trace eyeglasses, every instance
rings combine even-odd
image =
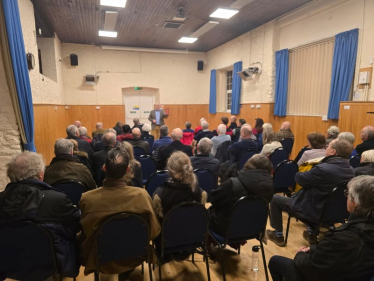
[[[349,191],[347,187],[344,191],[344,196],[347,197],[348,197],[349,193]]]

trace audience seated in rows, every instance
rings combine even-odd
[[[143,187],[143,177],[142,173],[141,164],[135,159],[132,145],[128,142],[122,142],[117,145],[120,149],[125,151],[128,155],[129,159],[129,163],[128,168],[124,177],[125,180],[127,185],[137,187]]]
[[[156,238],[160,232],[161,228],[152,206],[152,200],[145,189],[129,186],[126,183],[125,174],[129,164],[129,157],[127,153],[119,148],[115,148],[110,150],[104,166],[107,176],[101,188],[84,193],[80,202],[80,207],[82,215],[81,222],[83,230],[81,238],[81,250],[82,263],[85,267],[85,275],[92,273],[98,268],[97,261],[97,256],[96,231],[103,222],[108,218],[113,215],[124,212],[142,215],[149,224],[149,229],[150,239]],[[134,268],[140,265],[144,260],[131,258],[133,259],[123,260],[116,262],[105,263],[100,266],[100,272],[108,274],[114,274],[121,273],[118,280],[125,280]]]
[[[199,126],[196,127],[194,131],[194,134],[197,135],[200,131],[201,130],[202,130],[201,124],[203,121],[207,121],[206,120],[204,117],[200,119],[199,122]]]
[[[89,190],[96,188],[96,184],[92,177],[90,172],[87,167],[80,163],[77,159],[73,157],[73,144],[70,140],[61,138],[55,142],[54,151],[56,156],[53,158],[49,166],[46,167],[44,177],[44,181],[50,185],[52,185],[57,182],[68,179],[73,180],[80,182]]]
[[[79,133],[79,138],[83,139],[90,143],[91,145],[92,141],[91,139],[87,134],[87,128],[82,126],[81,125],[78,129]]]
[[[141,138],[142,140],[147,139],[152,139],[154,142],[155,137],[154,136],[150,134],[151,130],[151,125],[147,124],[144,124],[141,131]]]
[[[361,162],[359,166],[360,167],[355,168],[355,172],[356,176],[363,175],[369,175],[374,176],[374,149],[370,150],[368,150],[362,153],[361,158]]]
[[[269,156],[274,152],[274,150],[280,147],[282,147],[282,145],[278,140],[276,135],[272,129],[268,128],[269,129],[264,130],[262,134],[263,136],[263,147],[261,153],[263,155],[268,157]]]
[[[122,134],[124,132],[122,131],[123,123],[120,121],[119,120],[113,128],[116,132],[117,136]]]
[[[132,132],[132,129],[137,128],[139,128],[142,132],[142,128],[144,124],[140,123],[140,122],[138,118],[134,118],[133,121],[134,124],[132,128],[131,129]]]
[[[79,163],[80,163],[86,166],[91,173],[91,174],[93,173],[92,166],[92,161],[88,158],[88,154],[87,153],[83,151],[79,151],[77,141],[73,139],[69,139],[73,144],[73,157],[77,159]]]
[[[99,122],[97,123],[96,124],[96,131],[95,129],[92,133],[92,135],[93,139],[96,135],[99,135],[104,134],[106,130],[103,127],[103,123]]]
[[[161,186],[157,188],[153,195],[153,203],[156,214],[161,219],[163,219],[164,215],[175,206],[181,203],[196,201],[205,204],[207,200],[207,193],[201,190],[198,184],[197,178],[193,170],[189,157],[181,151],[173,152],[167,162],[167,168],[170,179]]]
[[[212,148],[213,144],[212,142],[213,141],[208,138],[202,138],[198,144],[197,145],[197,154],[193,156],[190,157],[191,162],[194,169],[206,169],[211,170],[217,177],[219,172],[220,162],[218,159],[214,158],[210,155],[211,153]]]
[[[172,141],[171,137],[169,137],[169,130],[168,126],[164,125],[163,124],[160,128],[160,138],[154,142],[153,146],[153,150],[155,150],[160,147],[163,146],[165,146],[171,143]]]
[[[181,141],[183,144],[187,145],[191,145],[191,144],[194,139],[194,132],[191,128],[191,124],[190,122],[186,122],[185,125],[186,129],[183,129],[183,137]]]
[[[226,127],[224,124],[220,124],[217,128],[217,130],[218,136],[214,136],[212,139],[212,141],[213,145],[211,153],[214,157],[216,155],[217,149],[219,146],[221,144],[226,141],[231,141],[231,139],[229,135],[226,135]]]
[[[126,125],[123,125],[122,129],[123,133],[119,135],[117,135],[117,140],[121,142],[122,141],[128,140],[132,140],[133,138],[131,131],[131,129],[129,125],[128,124],[124,124]]]
[[[291,130],[291,123],[288,121],[284,121],[281,126],[279,132],[278,130],[277,135],[278,141],[281,141],[285,139],[290,138],[294,140],[294,135],[292,131]]]
[[[209,123],[206,121],[202,121],[201,123],[201,127],[202,129],[195,135],[194,140],[198,143],[202,138],[206,137],[210,139],[214,136],[212,131],[209,130]]]
[[[141,133],[139,128],[134,128],[132,131],[132,133],[133,139],[129,141],[132,145],[135,149],[135,147],[139,147],[143,149],[145,153],[145,154],[149,154],[150,150],[150,147],[148,142],[144,140],[141,139]],[[145,124],[143,127],[143,131],[145,126]]]
[[[94,146],[94,150],[96,151],[100,151],[105,149],[106,145],[106,144],[103,140],[102,138],[102,140],[95,143]],[[112,132],[115,136],[116,138],[117,134],[116,131],[114,129],[110,128],[105,131],[105,133],[110,132]],[[117,139],[116,142],[117,143],[118,143]]]
[[[78,143],[78,149],[87,153],[90,159],[92,159],[94,153],[92,148],[90,144],[85,140],[79,138],[79,131],[77,126],[73,125],[69,125],[66,130],[67,136],[66,140],[67,139],[73,139],[77,141]]]
[[[228,179],[219,186],[216,190],[212,190],[211,195],[211,201],[212,205],[209,210],[210,214],[210,229],[224,237],[227,222],[231,209],[236,201],[242,197],[248,195],[264,197],[269,203],[273,197],[273,181],[271,176],[272,164],[268,158],[260,154],[256,154],[249,159],[244,166],[244,170],[239,173],[238,177],[233,177]]]
[[[185,153],[189,156],[192,156],[192,149],[190,146],[184,145],[182,144],[180,140],[181,140],[183,136],[183,131],[179,128],[177,128],[172,131],[171,136],[172,142],[168,145],[161,148],[158,153],[157,164],[158,170],[162,170],[166,168],[167,160],[174,151],[181,151]]]
[[[240,137],[240,132],[241,126],[243,126],[246,122],[246,120],[244,119],[239,119],[239,125],[235,128],[233,130],[233,140],[234,142],[238,142]]]
[[[326,140],[326,147],[328,146],[330,142],[338,137],[339,133],[339,128],[336,126],[330,126],[326,132],[325,136]]]
[[[274,195],[270,205],[270,224],[276,231],[267,230],[266,233],[269,239],[279,246],[284,247],[285,245],[283,233],[282,212],[287,212],[302,219],[303,218],[313,223],[317,223],[321,214],[323,205],[332,189],[340,184],[345,183],[356,175],[348,160],[353,148],[351,144],[345,141],[336,140],[331,141],[325,152],[325,157],[320,164],[315,165],[311,170],[304,172],[298,172],[295,177],[295,181],[303,188],[291,198],[278,195]],[[303,236],[310,244],[315,242],[311,237],[314,230],[308,227],[308,231],[304,231]]]
[[[325,138],[323,134],[316,132],[314,132],[307,135],[307,140],[308,144],[312,149],[305,151],[300,159],[297,163],[299,166],[308,161],[314,159],[322,157],[324,157],[326,152],[326,142]]]
[[[49,230],[53,238],[58,266],[62,275],[69,277],[74,277],[78,275],[79,269],[79,260],[78,250],[76,246],[76,235],[80,230],[80,213],[78,209],[72,205],[70,199],[63,193],[54,189],[49,185],[43,181],[45,168],[45,164],[41,155],[31,152],[25,152],[15,156],[7,165],[7,175],[10,180],[4,191],[0,193],[0,224],[12,223],[23,220],[30,220],[41,224]],[[40,270],[40,278],[35,280],[43,280],[47,279]],[[70,145],[72,151],[72,143],[67,140],[63,140]]]
[[[102,169],[108,154],[110,150],[114,148],[116,145],[116,134],[114,130],[112,131],[108,131],[103,135],[102,142],[103,142],[105,146],[103,150],[98,151],[94,153],[93,164],[94,169],[95,179],[97,186],[102,186],[102,182],[105,177],[105,174]]]
[[[364,151],[372,149],[374,149],[374,127],[369,125],[369,126],[364,127],[360,132],[360,137],[363,142],[360,144],[356,146],[356,148],[357,154],[361,155]]]
[[[237,126],[236,120],[237,120],[236,116],[232,115],[230,118],[230,124],[229,128],[232,130],[233,130],[238,127]]]
[[[278,256],[274,256],[270,259],[269,266],[270,272],[274,281],[289,280],[317,280],[321,281],[342,280],[368,281],[373,280],[374,270],[374,176],[358,176],[351,180],[348,185],[347,196],[347,210],[351,215],[347,223],[335,229],[331,229],[320,243],[315,247],[300,247],[296,255],[293,260],[285,257]]]

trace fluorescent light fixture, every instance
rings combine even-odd
[[[106,37],[113,37],[113,38],[117,37],[117,31],[111,31],[99,30],[99,36]]]
[[[209,21],[197,30],[190,35],[190,37],[193,37],[198,38],[213,28],[220,23],[217,21]]]
[[[127,51],[146,52],[165,53],[184,54],[188,55],[190,51],[186,50],[167,49],[151,48],[142,48],[136,47],[120,46],[102,45],[101,48],[105,50],[116,50]]]
[[[191,37],[183,37],[177,42],[182,43],[193,43],[199,38]]]
[[[121,8],[125,8],[127,0],[100,0],[100,5],[105,6],[117,7]]]
[[[230,18],[239,12],[239,10],[230,9],[222,8],[218,8],[215,12],[210,15],[210,17],[217,18],[229,19]]]

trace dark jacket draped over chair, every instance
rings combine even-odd
[[[218,176],[220,164],[219,160],[213,157],[212,157],[208,154],[198,154],[194,156],[191,156],[190,158],[191,162],[194,169],[207,169],[211,171],[217,176]]]
[[[374,163],[370,162],[364,162],[360,164],[359,167],[355,168],[355,170],[356,176],[363,175],[369,175],[374,176]]]

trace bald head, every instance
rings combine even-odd
[[[222,124],[220,124],[217,129],[218,136],[219,135],[225,135],[226,133],[226,125]]]
[[[235,123],[237,119],[236,116],[235,117],[234,115],[230,117],[230,121],[231,123]]]
[[[81,123],[78,119],[76,122],[75,120],[73,124],[78,128],[81,126]]]
[[[100,129],[103,128],[103,123],[99,122],[97,123],[96,124],[96,129]]]
[[[180,128],[176,128],[172,131],[171,136],[172,140],[175,141],[180,141],[182,138],[183,136],[183,132]]]
[[[252,127],[248,124],[246,124],[242,126],[240,132],[242,139],[248,139],[252,137]]]
[[[291,123],[288,121],[286,121],[282,123],[281,128],[281,129],[285,130],[289,130],[291,126]]]
[[[374,138],[374,127],[370,125],[365,127],[361,130],[360,134],[361,140],[365,141],[366,140],[372,138]]]
[[[132,130],[132,134],[133,138],[140,138],[141,134],[141,132],[139,128],[135,128]]]

